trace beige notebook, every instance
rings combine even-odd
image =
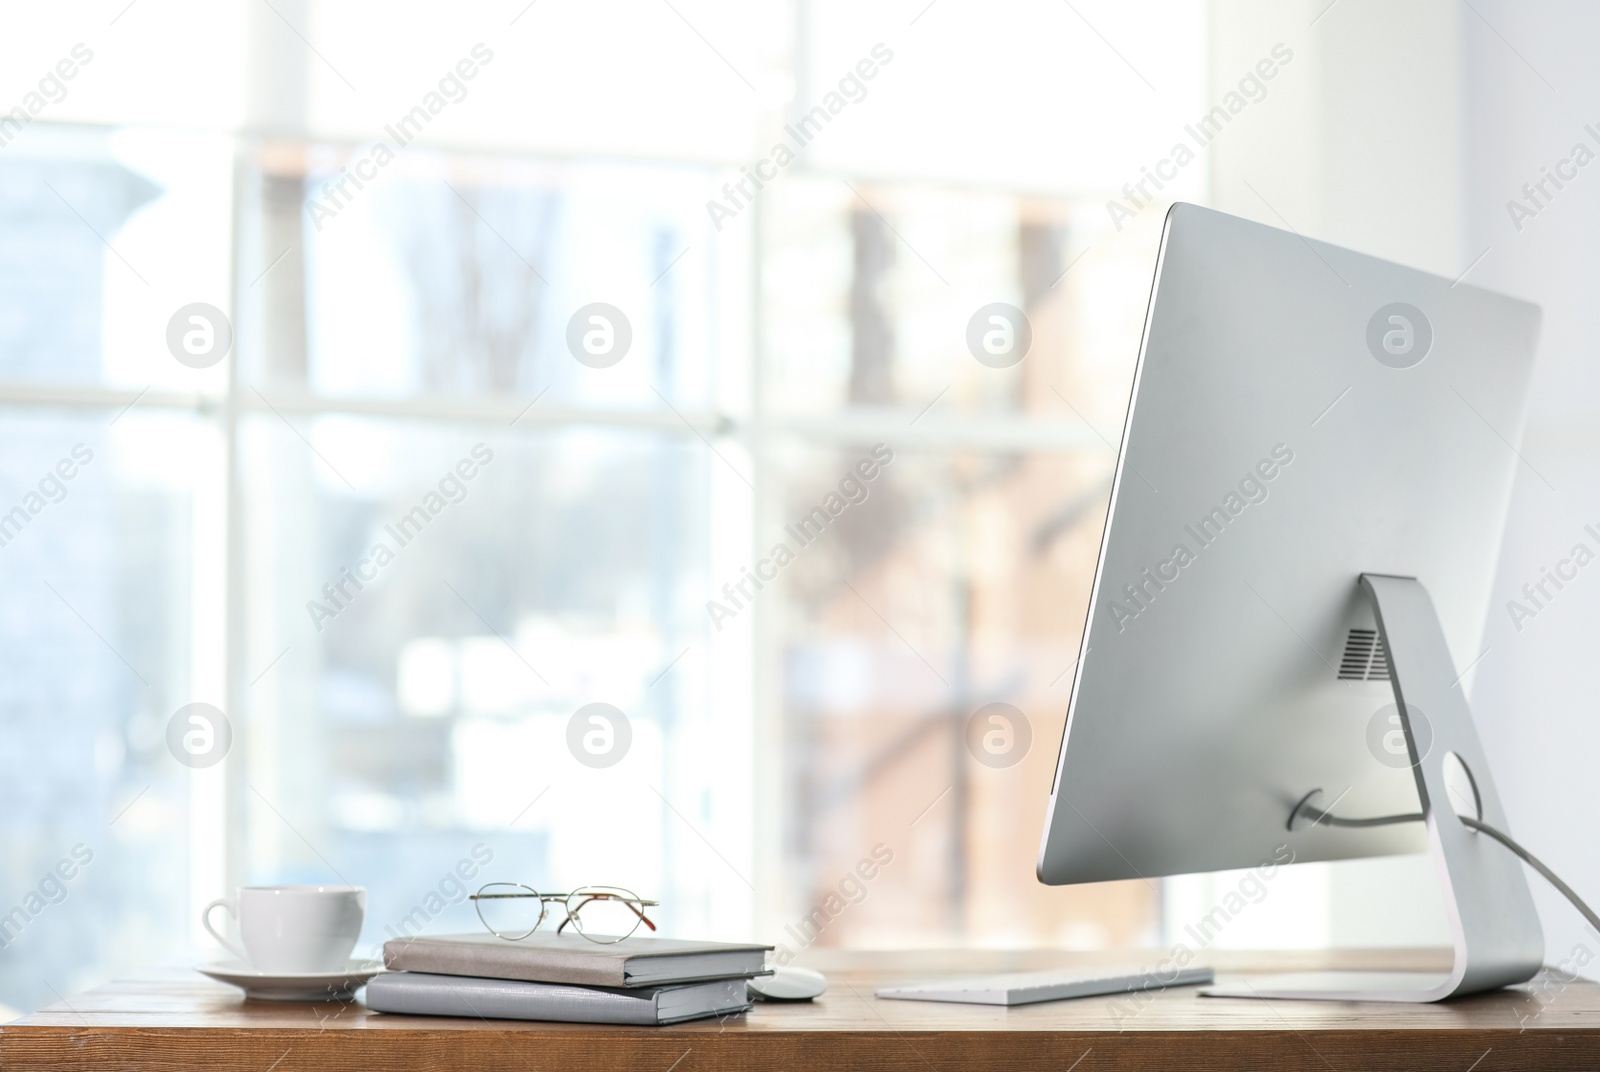
[[[394,939],[384,944],[384,963],[391,970],[498,979],[624,988],[767,974],[764,963],[768,946],[633,936],[615,945],[600,945],[578,935],[561,935],[541,931],[512,942],[486,933]]]

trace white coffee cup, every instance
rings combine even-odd
[[[240,888],[236,899],[219,899],[208,904],[202,912],[202,925],[223,947],[259,971],[278,973],[312,973],[344,970],[359,936],[365,914],[366,892],[364,888],[347,886],[265,886]],[[222,935],[211,925],[211,911],[220,907],[235,919],[243,949]]]

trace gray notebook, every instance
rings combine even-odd
[[[474,1018],[536,1020],[633,1025],[659,1025],[742,1012],[750,1008],[745,978],[723,979],[685,984],[627,989],[590,987],[410,972],[381,972],[366,985],[366,1005],[377,1012]]]
[[[520,940],[506,940],[487,933],[416,937],[385,942],[384,963],[390,970],[603,987],[636,987],[765,973],[765,954],[772,946],[633,936],[617,944],[598,944],[576,934],[561,935],[540,931]]]

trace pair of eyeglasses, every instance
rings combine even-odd
[[[555,930],[559,935],[570,925],[582,937],[598,944],[615,944],[631,936],[642,925],[655,932],[656,927],[643,910],[661,902],[641,898],[627,889],[608,886],[584,886],[567,893],[542,893],[526,885],[514,883],[492,883],[484,886],[471,896],[481,921],[492,934],[509,941],[526,939],[546,921],[552,904],[561,906],[565,916]]]

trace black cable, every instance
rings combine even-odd
[[[1309,796],[1297,806],[1291,817],[1291,824],[1293,819],[1302,815],[1311,817],[1311,825],[1325,824],[1332,827],[1361,828],[1368,828],[1410,822],[1421,822],[1426,817],[1421,813],[1401,814],[1358,819],[1335,816],[1330,812],[1320,810],[1309,804]]]
[[[1466,816],[1457,816],[1463,824],[1471,829],[1487,834],[1504,845],[1524,861],[1535,869],[1576,907],[1594,929],[1600,932],[1600,917],[1579,897],[1577,893],[1544,864],[1508,835],[1480,820]]]
[[[1582,899],[1577,893],[1540,860],[1507,834],[1477,818],[1457,814],[1457,818],[1470,829],[1486,834],[1499,842],[1537,871],[1579,911],[1596,931],[1600,931],[1600,917]],[[1311,817],[1312,825],[1325,824],[1332,827],[1367,828],[1411,822],[1422,822],[1425,817],[1421,812],[1355,819],[1340,817],[1314,807],[1308,801],[1319,791],[1314,791],[1299,803],[1291,814],[1291,821],[1302,815]]]

